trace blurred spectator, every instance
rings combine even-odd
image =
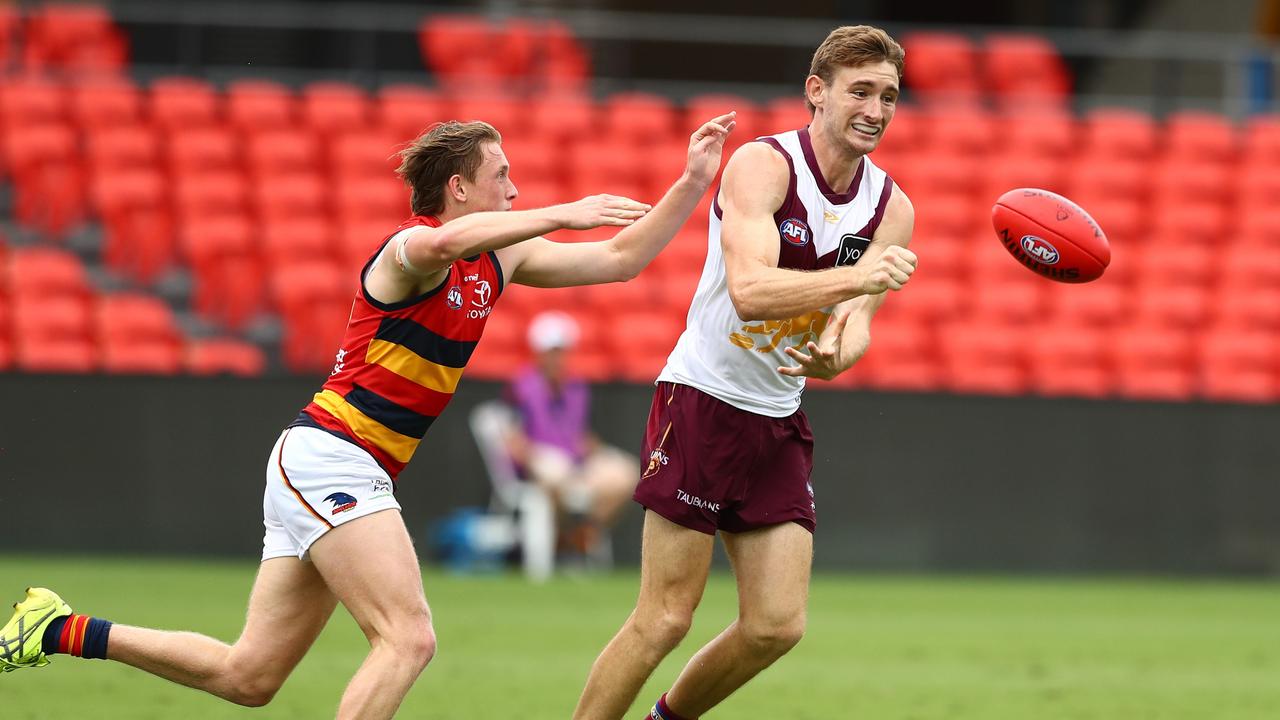
[[[529,328],[528,338],[535,360],[519,372],[507,389],[506,400],[520,418],[508,440],[511,456],[521,477],[542,486],[550,495],[561,519],[560,544],[577,553],[590,554],[632,493],[639,477],[638,458],[601,442],[589,429],[590,391],[586,382],[566,372],[566,355],[578,340],[579,328],[571,316],[558,312],[544,312],[535,317]]]

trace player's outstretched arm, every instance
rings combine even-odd
[[[582,230],[603,226],[628,226],[644,216],[650,209],[649,205],[623,197],[605,194],[587,197],[575,202],[527,211],[477,212],[452,220],[436,228],[422,227],[414,229],[404,242],[401,268],[419,275],[427,275],[449,266],[455,260],[506,247],[558,229]]]
[[[559,287],[625,281],[634,277],[669,243],[695,208],[719,170],[725,140],[736,124],[735,113],[731,112],[708,121],[691,134],[685,171],[650,212],[609,240],[584,243],[558,243],[540,238],[509,249],[500,257],[504,267],[512,268],[512,280],[517,283],[541,287]]]
[[[885,240],[879,243],[880,252],[873,251],[858,264],[817,272],[804,272],[778,268],[778,237],[773,215],[782,204],[789,183],[790,171],[784,158],[774,149],[762,143],[749,143],[735,154],[726,168],[721,190],[722,226],[721,238],[730,297],[740,318],[746,321],[784,319],[842,302],[851,298],[901,289],[915,269],[916,256],[904,247],[887,247]]]
[[[871,339],[870,327],[872,319],[887,297],[887,293],[865,295],[845,301],[836,306],[826,327],[816,342],[809,342],[803,352],[792,347],[785,348],[785,353],[798,365],[779,367],[778,371],[784,375],[810,377],[829,380],[849,369],[860,360],[869,347]],[[896,186],[887,207],[885,217],[873,238],[873,246],[879,245],[880,252],[889,247],[908,248],[914,224],[914,211],[908,197]]]

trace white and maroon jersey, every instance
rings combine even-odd
[[[716,197],[709,220],[708,256],[687,317],[687,326],[657,380],[690,385],[742,410],[780,418],[797,411],[806,378],[782,375],[776,368],[796,364],[783,351],[788,345],[804,351],[805,344],[820,337],[833,307],[821,308],[787,320],[742,321],[729,296],[720,236],[722,212]],[[792,171],[786,196],[773,218],[778,234],[780,268],[810,271],[855,264],[863,255],[882,219],[893,187],[892,179],[866,157],[862,157],[847,194],[833,192],[820,171],[807,129],[756,139],[774,147],[787,161]]]

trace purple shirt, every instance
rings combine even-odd
[[[590,396],[587,384],[579,379],[567,378],[562,381],[558,393],[534,366],[528,366],[519,373],[506,390],[508,401],[520,414],[524,432],[531,441],[556,447],[565,451],[579,464],[584,460],[586,453],[584,439],[588,430]]]

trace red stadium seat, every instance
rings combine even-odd
[[[333,227],[331,223],[316,217],[299,216],[294,218],[283,218],[261,226],[261,239],[258,246],[270,274],[294,264],[316,260],[328,261],[336,258],[337,244],[333,235]]]
[[[249,183],[239,171],[211,171],[193,172],[179,175],[173,190],[173,200],[177,215],[184,226],[210,218],[231,214],[242,215],[248,213],[249,203],[248,197]]]
[[[655,203],[658,198],[644,197],[648,190],[643,171],[648,153],[647,148],[611,140],[598,140],[578,143],[571,148],[565,161],[569,171],[568,186],[570,196],[576,198],[599,193],[609,193],[626,196],[644,202]]]
[[[1255,206],[1240,214],[1236,231],[1241,240],[1253,244],[1280,244],[1280,205],[1272,204],[1261,206]]]
[[[187,372],[197,376],[229,375],[243,377],[255,377],[263,374],[267,365],[267,360],[262,350],[255,345],[241,341],[229,339],[194,340],[187,346],[185,361]]]
[[[1027,34],[993,34],[985,38],[985,61],[986,79],[1002,101],[1020,103],[1060,103],[1065,101],[1071,89],[1070,75],[1056,48],[1044,37]]]
[[[506,307],[491,314],[487,319],[482,338],[467,365],[467,377],[500,380],[507,380],[530,357],[526,339],[527,320],[523,314]]]
[[[324,182],[317,174],[300,172],[291,174],[277,176],[269,183],[260,184],[255,188],[254,199],[260,221],[267,222],[304,215],[323,215],[327,212],[329,194]]]
[[[942,384],[941,368],[936,355],[933,336],[925,324],[906,321],[875,321],[872,327],[872,341],[865,355],[849,372],[863,375],[866,385],[883,390],[932,391],[939,389]]]
[[[1245,157],[1259,162],[1273,164],[1280,163],[1280,114],[1253,116],[1246,124],[1243,141],[1243,153]]]
[[[1040,327],[1028,338],[1028,353],[1031,363],[1031,388],[1036,393],[1051,396],[1105,397],[1114,391],[1114,376],[1107,362],[1107,334],[1102,330],[1077,322],[1058,324],[1047,324]]]
[[[1071,198],[1104,195],[1114,200],[1131,200],[1142,201],[1148,196],[1150,189],[1150,166],[1144,162],[1121,158],[1107,159],[1095,153],[1079,156],[1067,172],[1066,184]]]
[[[23,74],[3,78],[0,82],[0,119],[4,127],[31,126],[65,122],[68,115],[68,92],[63,84],[37,74]]]
[[[1124,158],[1145,159],[1152,155],[1157,146],[1157,130],[1153,119],[1148,114],[1119,108],[1090,110],[1083,119],[1083,145],[1088,154],[1094,157],[1116,159]]]
[[[550,145],[554,143],[575,141],[595,133],[599,127],[599,111],[590,96],[573,94],[538,97],[530,100],[528,106],[528,136],[535,141]]]
[[[1194,394],[1196,382],[1192,361],[1192,335],[1185,330],[1130,326],[1117,329],[1111,339],[1109,347],[1117,373],[1117,386],[1120,393],[1129,398],[1180,401],[1189,399]]]
[[[143,120],[143,93],[128,77],[117,76],[109,78],[88,78],[70,86],[71,117],[81,129],[104,128],[135,124]]]
[[[401,162],[399,153],[412,138],[398,139],[393,134],[383,131],[353,131],[346,133],[339,133],[329,143],[330,165],[334,173],[342,177],[357,176],[369,176],[383,179],[394,178],[394,172]]]
[[[275,129],[291,129],[297,114],[296,101],[291,90],[286,86],[277,82],[262,80],[239,80],[227,85],[226,94],[227,118],[233,126],[247,133],[253,133]]]
[[[731,111],[737,111],[735,120],[737,126],[728,139],[727,147],[731,149],[738,147],[758,136],[783,132],[784,128],[775,129],[768,124],[768,119],[763,109],[753,101],[743,96],[721,93],[711,93],[692,96],[685,101],[683,125],[680,129],[684,131],[685,138],[707,121]]]
[[[400,221],[390,223],[382,220],[361,220],[359,221],[344,221],[338,227],[336,240],[340,266],[349,274],[353,275],[359,271],[381,245],[395,230]]]
[[[180,179],[186,174],[207,172],[213,170],[239,170],[240,142],[232,132],[223,128],[196,128],[192,129],[178,128],[168,135],[167,152],[170,172]]]
[[[65,339],[57,340],[16,343],[14,355],[15,361],[14,366],[20,371],[32,373],[87,373],[95,371],[99,364],[95,345],[89,339]]]
[[[1241,214],[1248,215],[1258,211],[1264,211],[1274,205],[1273,199],[1280,196],[1280,160],[1264,160],[1257,156],[1248,156],[1245,162],[1232,176],[1228,193],[1238,201]]]
[[[137,168],[151,168],[158,166],[160,155],[160,139],[150,127],[125,124],[107,127],[86,133],[87,158],[91,171]]]
[[[1244,287],[1228,284],[1215,295],[1213,310],[1216,323],[1229,327],[1258,329],[1280,333],[1280,287]]]
[[[1204,324],[1210,317],[1210,300],[1212,296],[1209,290],[1203,286],[1158,284],[1138,286],[1135,299],[1137,321],[1153,326],[1180,327],[1193,330]]]
[[[566,162],[564,146],[544,139],[517,139],[503,142],[502,149],[509,162],[512,181],[517,185],[517,189],[523,192],[523,187],[531,182],[540,183],[561,184],[566,176],[565,170]]]
[[[558,181],[520,179],[524,177],[524,170],[519,170],[520,175],[515,180],[518,193],[516,198],[513,202],[513,209],[522,210],[545,207],[566,202],[571,200],[567,192]]]
[[[7,338],[0,334],[0,371],[7,371],[13,366],[14,360],[14,354],[13,347]]]
[[[604,103],[604,130],[607,135],[624,141],[647,144],[678,135],[678,113],[671,101],[661,96],[636,92],[613,94]]]
[[[527,111],[524,102],[517,97],[498,93],[488,94],[468,94],[455,96],[453,100],[454,114],[459,121],[465,122],[478,120],[486,122],[495,127],[504,138],[510,137],[514,138],[523,134],[527,128],[526,115]]]
[[[1204,200],[1196,201],[1185,200],[1181,202],[1171,202],[1153,205],[1152,210],[1151,242],[1171,249],[1187,244],[1219,244],[1228,239],[1225,231],[1233,220],[1226,206],[1217,202]]]
[[[662,311],[635,309],[613,314],[606,328],[608,339],[615,353],[616,366],[622,378],[635,382],[651,383],[656,377],[685,327],[684,317],[666,310]]]
[[[407,218],[411,213],[409,192],[398,179],[389,175],[378,177],[356,178],[339,182],[334,197],[339,220],[344,223],[359,223],[376,221],[385,227],[393,229]]]
[[[161,127],[176,130],[188,130],[217,125],[221,109],[219,96],[211,84],[205,81],[189,77],[170,77],[154,80],[150,86],[150,115],[153,121]]]
[[[424,64],[434,73],[447,83],[474,85],[482,84],[495,85],[504,74],[498,54],[485,51],[498,45],[496,28],[484,17],[461,14],[434,14],[426,17],[419,26],[418,38]]]
[[[762,132],[766,134],[774,134],[807,127],[811,121],[812,117],[801,95],[776,98],[766,103],[763,110],[765,118]],[[893,133],[897,132],[898,127],[896,118],[893,126]]]
[[[1209,399],[1254,402],[1272,402],[1280,396],[1280,340],[1275,333],[1221,328],[1200,337],[1197,343],[1201,374],[1201,393]]]
[[[77,137],[70,127],[61,123],[9,126],[4,134],[4,160],[9,173],[21,182],[31,173],[45,167],[70,163],[75,159],[78,148]]]
[[[981,318],[986,322],[1014,325],[1040,322],[1044,317],[1043,296],[1044,282],[1030,276],[1027,282],[987,282],[977,283],[970,291],[971,311],[975,317]]]
[[[947,324],[939,328],[938,339],[943,363],[946,386],[954,392],[1002,395],[1025,393],[1029,385],[1026,367],[1026,345],[1023,332],[1006,326],[984,322],[959,322]]]
[[[939,108],[922,116],[922,120],[927,126],[924,131],[929,140],[929,147],[933,152],[949,155],[960,155],[983,156],[992,150],[996,144],[998,127],[994,116],[987,112],[976,109]]]
[[[661,301],[661,289],[656,274],[642,273],[634,279],[626,282],[618,282],[584,286],[580,290],[579,294],[589,306],[606,313],[611,313],[618,308],[652,308]]]
[[[26,67],[36,70],[59,69],[82,73],[109,73],[124,69],[128,60],[128,46],[125,36],[114,24],[107,9],[99,6],[67,3],[52,3],[41,8],[30,16],[26,30],[23,58]]]
[[[375,114],[379,125],[393,136],[397,142],[407,142],[417,137],[432,124],[453,118],[452,110],[444,97],[438,92],[416,85],[389,85],[380,89],[377,94]]]
[[[280,129],[252,133],[248,136],[244,145],[247,168],[252,176],[261,182],[280,175],[288,175],[300,172],[313,172],[320,169],[322,159],[320,142],[315,135],[293,129]]]
[[[1168,155],[1211,163],[1228,163],[1235,160],[1239,146],[1235,128],[1227,118],[1217,114],[1199,111],[1182,111],[1171,113],[1165,120],[1165,150]]]
[[[1108,326],[1127,320],[1133,312],[1126,289],[1116,283],[1103,280],[1083,285],[1050,284],[1046,286],[1050,318],[1056,323],[1066,324],[1083,323],[1098,326]]]
[[[169,342],[120,342],[109,340],[102,344],[101,351],[102,370],[114,374],[175,375],[182,371],[184,356],[179,345]]]
[[[154,296],[136,293],[120,293],[101,297],[98,303],[96,316],[97,336],[101,342],[119,345],[138,344],[166,344],[175,346],[180,342],[182,334],[177,324],[172,310],[167,303]]]
[[[82,300],[92,293],[83,265],[75,255],[63,250],[39,247],[13,249],[10,254],[7,281],[0,284],[8,287],[10,295],[16,300],[27,297],[35,299],[66,295]]]
[[[87,342],[93,339],[91,317],[88,303],[76,297],[51,297],[47,298],[19,296],[15,301],[13,309],[13,338],[19,349],[32,345],[66,342]]]
[[[936,32],[911,32],[902,37],[902,44],[911,61],[905,66],[905,81],[908,88],[928,101],[975,101],[979,98],[981,85],[977,48],[970,38],[956,33]]]
[[[324,135],[364,128],[371,120],[372,102],[363,89],[356,85],[334,81],[324,81],[309,84],[302,91],[301,115],[304,123],[313,130]]]
[[[1087,210],[1104,231],[1113,247],[1124,247],[1144,241],[1149,233],[1150,224],[1145,205],[1134,197],[1115,197],[1096,187],[1086,188],[1075,187],[1069,196]]]
[[[985,165],[986,169],[979,180],[983,211],[1005,192],[1013,188],[1026,187],[1039,188],[1065,194],[1065,165],[1061,160],[1045,155],[1006,155],[995,158]]]
[[[1168,156],[1164,162],[1149,167],[1154,201],[1175,204],[1186,202],[1204,203],[1208,201],[1225,202],[1231,199],[1234,189],[1235,173],[1231,167],[1221,162],[1190,158],[1179,154]]]
[[[884,305],[879,314],[893,318],[894,322],[929,322],[953,318],[962,314],[968,303],[967,285],[949,277],[928,277],[917,283],[912,282],[910,292],[895,293],[892,297],[887,297]]]
[[[1079,145],[1079,130],[1075,117],[1065,110],[1041,110],[1013,112],[996,118],[999,139],[998,148],[1006,155],[1042,158],[1046,156],[1061,158],[1073,152]]]
[[[1155,243],[1129,249],[1128,253],[1135,257],[1133,264],[1140,282],[1149,287],[1176,286],[1207,287],[1218,279],[1217,257],[1222,251],[1205,244],[1189,242],[1173,247]]]
[[[1280,245],[1266,244],[1246,244],[1240,243],[1217,255],[1219,262],[1215,269],[1218,275],[1235,287],[1246,289],[1280,289]]]

